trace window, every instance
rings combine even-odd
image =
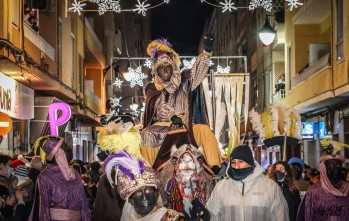
[[[72,64],[71,69],[71,75],[74,80],[75,76],[75,37],[73,33],[71,33],[71,51],[72,61],[71,66]]]
[[[344,51],[343,34],[343,0],[336,0],[336,52],[337,60],[342,60],[344,55]]]
[[[19,28],[19,17],[20,13],[19,12],[20,8],[19,5],[20,1],[11,1],[12,3],[12,24],[18,28]]]

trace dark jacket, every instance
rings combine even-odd
[[[95,203],[94,209],[92,217],[92,221],[119,221],[121,218],[122,213],[122,209],[124,205],[124,200],[122,200],[117,192],[110,184],[108,180],[106,174],[102,175],[99,181]]]
[[[300,204],[301,201],[299,192],[298,190],[292,191],[291,191],[287,185],[285,185],[282,183],[277,182],[281,189],[284,197],[285,198],[288,205],[289,211],[289,215],[290,221],[295,221],[296,219],[298,208]]]

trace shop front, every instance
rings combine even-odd
[[[4,154],[27,154],[30,150],[30,145],[29,141],[30,131],[29,129],[30,119],[34,118],[34,90],[33,90],[0,72],[0,112],[7,115],[11,118],[12,122],[12,127],[9,133],[1,137],[0,142],[0,152]]]

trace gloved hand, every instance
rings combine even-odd
[[[170,120],[171,120],[173,124],[182,125],[183,123],[182,119],[179,117],[175,115],[173,115]]]
[[[203,46],[205,51],[209,53],[211,53],[213,48],[213,43],[215,38],[214,38],[213,34],[209,33],[207,33],[204,38],[204,41]]]
[[[180,220],[187,221],[200,221],[200,217],[192,217],[184,210],[182,210],[181,213],[182,214],[184,215],[180,216]]]
[[[191,217],[200,218],[205,221],[209,221],[210,219],[210,214],[209,212],[201,202],[196,198],[192,201],[192,208],[188,209],[190,210]]]

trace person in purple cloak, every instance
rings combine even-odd
[[[344,157],[338,154],[333,155],[331,154],[325,154],[320,159],[320,164],[319,168],[321,177],[320,182],[313,185],[309,188],[299,208],[297,216],[297,221],[304,221],[302,220],[310,221],[314,220],[319,221],[339,221],[348,220],[349,214],[349,183],[341,180],[341,175],[342,165],[344,161]]]
[[[35,195],[35,200],[31,214],[29,218],[30,221],[66,220],[73,221],[90,221],[90,214],[88,204],[84,190],[83,183],[78,172],[69,166],[68,162],[72,160],[73,156],[72,149],[65,144],[63,138],[50,136],[46,136],[38,139],[35,145],[39,145],[46,156],[45,157],[47,165],[38,177],[37,179]]]

